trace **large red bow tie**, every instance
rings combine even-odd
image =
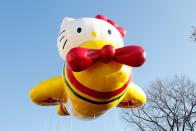
[[[123,48],[114,49],[113,46],[109,45],[105,45],[102,49],[89,49],[80,47],[72,48],[68,53],[66,59],[69,67],[75,72],[79,72],[84,70],[91,66],[98,61],[100,61],[104,63],[109,63],[110,61],[114,61],[119,63],[134,67],[138,67],[142,65],[145,61],[145,52],[143,48],[139,46],[134,45],[130,46],[122,47]]]

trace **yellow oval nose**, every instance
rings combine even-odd
[[[97,37],[97,33],[95,32],[91,32],[91,34],[93,37]]]

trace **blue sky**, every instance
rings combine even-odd
[[[131,127],[127,128],[123,121],[119,118],[120,110],[116,109],[110,111],[96,120],[90,121],[83,121],[70,117],[58,117],[55,112],[55,107],[40,107],[31,103],[28,97],[28,92],[35,84],[53,76],[61,74],[63,63],[58,54],[56,44],[56,37],[58,33],[61,20],[66,16],[77,18],[86,16],[93,17],[99,13],[103,14],[114,20],[120,25],[126,28],[128,33],[125,41],[127,45],[136,43],[144,47],[147,53],[147,62],[143,67],[134,69],[133,74],[133,80],[145,90],[152,81],[158,78],[163,78],[170,77],[175,74],[184,74],[196,81],[196,44],[189,39],[191,32],[191,26],[196,24],[196,1],[194,0],[104,0],[29,0],[0,0],[0,83],[1,81],[0,90],[1,107],[0,110],[0,129],[4,131],[93,131],[121,131],[130,130]]]

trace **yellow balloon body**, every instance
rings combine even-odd
[[[83,71],[79,72],[72,72],[70,71],[72,75],[75,79],[75,81],[90,89],[92,92],[88,93],[86,93],[81,88],[81,90],[74,86],[73,81],[70,81],[70,79],[68,76],[68,67],[65,67],[63,73],[64,71],[64,78],[66,85],[66,89],[69,101],[70,102],[72,106],[71,113],[72,113],[77,116],[84,118],[91,118],[98,116],[102,114],[109,109],[119,104],[126,92],[128,83],[131,76],[131,67],[126,66],[115,62],[111,62],[107,64],[105,64],[101,62],[97,62],[91,67]],[[108,41],[91,41],[86,43],[85,43],[81,46],[83,47],[97,49],[101,48],[104,45],[108,43]],[[92,94],[93,92],[103,94],[104,93],[110,94],[110,93],[123,87],[123,86],[127,86],[125,88],[115,95],[114,95],[110,97],[100,98],[101,97],[96,97],[96,95]]]

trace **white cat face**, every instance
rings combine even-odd
[[[120,33],[114,26],[107,22],[99,19],[93,18],[88,18],[74,19],[66,17],[65,17],[63,21],[62,22],[59,35],[57,39],[57,43],[60,56],[65,60],[66,55],[71,48],[80,46],[82,44],[85,42],[93,40],[108,40],[119,45],[119,47],[122,47],[124,43],[123,40],[123,39]]]

